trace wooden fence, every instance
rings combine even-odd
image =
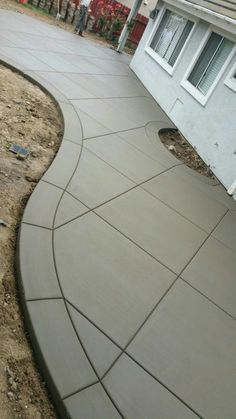
[[[139,13],[136,18],[132,29],[130,32],[128,40],[134,44],[134,45],[138,45],[139,42],[147,25],[148,19]],[[75,0],[71,1],[65,0],[60,0],[59,5],[59,11],[63,20],[74,24],[74,11],[76,10],[76,6],[80,3],[80,0]],[[29,4],[30,3],[37,7],[42,8],[46,10],[51,14],[56,15],[58,10],[58,0],[29,0]],[[129,8],[115,0],[104,0],[104,2],[107,6],[109,4],[113,6],[116,4],[120,4],[121,6],[120,10],[124,18],[126,18],[130,12],[130,8]],[[95,19],[95,23],[94,28],[96,31],[96,18],[98,14],[100,0],[93,0],[91,4],[91,14]],[[119,35],[119,33],[116,34]]]

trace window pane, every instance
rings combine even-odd
[[[212,33],[206,44],[191,73],[188,79],[190,83],[196,87],[202,93],[206,95],[218,75],[234,45],[232,42],[219,35],[215,33]]]
[[[203,76],[201,81],[199,84],[198,89],[205,95],[208,91],[209,90],[220,71],[233,47],[233,42],[230,41],[226,39],[224,39],[216,54],[214,58],[211,62],[207,70]]]
[[[189,21],[183,17],[167,10],[166,10],[160,24],[152,41],[150,47],[162,57],[166,61],[172,66],[173,66],[191,30],[193,23]]]
[[[164,57],[171,43],[172,39],[173,38],[178,27],[178,21],[173,13],[169,12],[168,20],[167,18],[165,24],[165,25],[161,32],[160,37],[156,45],[155,50],[161,57]]]
[[[186,24],[182,33],[171,56],[170,55],[169,63],[172,67],[174,65],[181,51],[188,36],[193,26],[193,22],[189,21]]]
[[[157,51],[158,45],[162,39],[163,37],[163,31],[165,27],[171,13],[170,11],[166,10],[166,11],[157,30],[155,35],[150,45],[150,46],[153,50]]]
[[[180,16],[174,16],[174,21],[172,37],[171,42],[169,45],[167,50],[165,56],[166,61],[169,62],[169,60],[172,54],[175,49],[179,39],[181,36],[185,27],[187,20],[184,18]]]
[[[219,45],[223,38],[219,35],[215,33],[212,33],[200,56],[191,73],[188,79],[193,86],[197,86],[207,68],[208,65],[215,53]]]

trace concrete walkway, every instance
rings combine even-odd
[[[226,194],[223,188],[185,167],[168,152],[159,141],[158,130],[173,125],[130,70],[127,57],[26,16],[5,11],[0,11],[0,58],[40,84],[56,99],[63,114],[65,129],[62,145],[53,163],[38,184],[28,203],[21,224],[18,252],[18,271],[25,314],[36,354],[61,417],[77,419],[186,419],[202,417],[209,419],[236,419],[236,327],[236,205]]]

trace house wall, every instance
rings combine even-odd
[[[158,0],[143,0],[142,4],[139,11],[140,14],[146,17],[149,17],[150,11],[154,9],[156,5],[157,1]],[[134,0],[119,0],[119,2],[130,8],[132,8],[133,4],[134,4]]]
[[[154,21],[150,20],[142,39],[131,63],[131,67],[155,99],[191,144],[196,148],[198,153],[211,168],[223,185],[227,188],[231,185],[236,178],[236,93],[224,84],[224,81],[235,61],[235,55],[232,59],[205,106],[203,106],[180,85],[181,82],[209,26],[207,22],[199,20],[181,57],[172,76],[168,74],[144,49],[155,23]]]

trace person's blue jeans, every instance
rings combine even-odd
[[[80,12],[78,21],[75,28],[75,31],[79,31],[80,34],[82,34],[83,30],[84,30],[86,18],[88,7],[87,7],[83,5],[80,8]]]

